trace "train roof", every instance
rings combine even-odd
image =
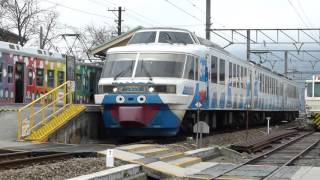
[[[23,47],[17,44],[1,41],[0,42],[0,50],[8,53],[15,54],[19,53],[19,55],[31,56],[48,60],[63,61],[65,60],[65,56],[62,54],[41,49],[36,49],[25,47]]]

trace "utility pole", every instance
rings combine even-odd
[[[211,22],[210,23],[211,16],[210,18],[211,14],[211,0],[206,0],[206,30],[205,28],[206,35],[206,39],[209,40],[210,40],[210,34]]]
[[[126,11],[125,10],[124,11],[120,5],[118,8],[118,9],[109,10],[109,9],[107,10],[113,12],[117,11],[118,13],[116,23],[117,21],[117,32],[118,36],[121,35],[121,31],[122,21],[123,21],[122,18],[122,12]]]
[[[250,43],[251,43],[250,40],[251,39],[250,35],[250,31],[248,28],[247,33],[247,39],[246,37],[247,43],[247,50],[246,54],[247,58],[247,61],[250,61],[250,50],[251,52]]]
[[[288,74],[288,51],[285,51],[284,54],[284,61],[285,59],[284,66],[284,73],[285,77],[289,77],[287,76]]]

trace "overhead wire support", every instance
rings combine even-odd
[[[122,20],[123,22],[122,17],[122,12],[126,11],[125,10],[121,8],[123,7],[119,6],[118,9],[108,9],[108,11],[113,12],[118,12],[117,21],[116,19],[117,25],[117,33],[119,37],[122,33]]]

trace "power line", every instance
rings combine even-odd
[[[194,4],[191,0],[187,0],[187,2],[188,2],[195,8],[199,10],[197,11],[203,12],[201,13],[206,14],[205,11],[200,8]]]
[[[45,1],[55,5],[58,6],[69,9],[75,11],[86,14],[96,16],[102,18],[106,18],[113,19],[110,17],[99,14],[94,13],[87,11],[86,11],[79,9],[71,7],[61,4],[48,0],[43,0]]]
[[[301,3],[300,4],[300,0],[297,0],[299,6],[302,12],[302,13],[310,26],[312,27],[312,24],[304,10]]]
[[[302,17],[299,12],[296,8],[292,3],[290,0],[288,0],[289,3],[291,7],[292,7],[299,18],[308,29],[309,27],[307,23],[306,23]]]
[[[203,21],[195,16],[186,11],[173,3],[168,0],[163,0],[165,1],[176,8],[177,9],[181,11],[182,12],[183,12],[188,15],[192,17],[202,23]]]

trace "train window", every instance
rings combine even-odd
[[[11,49],[15,49],[15,46],[11,44],[9,44],[9,48]]]
[[[159,38],[158,42],[161,43],[174,43],[189,44],[193,44],[193,42],[189,34],[189,33],[184,32],[180,32],[164,31],[160,31]]]
[[[220,82],[219,83],[223,85],[225,84],[225,60],[221,59],[220,58],[219,67],[219,80]]]
[[[185,63],[186,56],[183,54],[167,54],[151,53],[147,53],[145,54],[141,54],[139,58],[135,73],[136,78],[137,77],[170,77],[181,78],[182,76],[184,63]],[[190,56],[191,59],[194,60],[194,57]]]
[[[216,83],[217,83],[217,80],[218,76],[217,78],[218,72],[218,61],[217,57],[213,56],[211,56],[211,82]]]
[[[237,74],[236,70],[237,70],[236,66],[238,65],[234,64],[233,65],[233,79],[232,77],[233,81],[233,87],[236,87],[236,80]]]
[[[62,71],[58,71],[58,85],[60,85],[64,83],[64,72]]]
[[[237,79],[236,77],[237,84],[237,88],[240,88],[240,65],[237,65]]]
[[[244,88],[245,88],[244,75],[244,67],[241,66],[241,87]]]
[[[194,79],[194,58],[191,56],[187,56],[187,60],[185,69],[184,74],[184,78],[189,79],[195,80]]]
[[[42,51],[41,50],[37,50],[38,54],[42,54]]]
[[[83,81],[81,77],[81,74],[77,73],[76,76],[76,89],[78,90],[82,90],[83,89],[82,82]]]
[[[229,82],[232,83],[232,67],[233,67],[232,63],[229,63]]]
[[[44,78],[44,69],[40,68],[37,68],[36,71],[36,86],[43,86]]]
[[[134,53],[130,54],[126,53],[122,54],[111,54],[107,55],[106,61],[104,65],[102,77],[105,78],[124,77],[131,77],[133,72],[133,69],[135,64],[136,54]]]
[[[48,80],[47,81],[47,86],[50,87],[54,87],[54,70],[48,70],[47,73]]]
[[[133,37],[132,37],[128,43],[128,44],[132,44],[149,43],[154,43],[155,41],[156,35],[156,31],[147,31],[145,32],[141,32],[135,33]]]
[[[7,79],[8,83],[13,83],[13,66],[9,65],[8,65],[7,69],[8,73],[8,78]]]
[[[199,62],[199,58],[197,56],[195,59],[195,80],[199,80],[198,78],[198,74],[199,64],[198,66]]]
[[[3,68],[2,70],[3,66],[3,63],[0,63],[0,83],[2,83],[3,72]]]
[[[258,76],[259,76],[259,90],[261,93],[262,87],[262,82],[261,84],[262,80],[261,77],[262,79],[262,74],[260,72]]]
[[[28,69],[28,85],[32,85],[33,83],[33,70],[32,69]]]
[[[315,82],[314,85],[314,97],[320,97],[320,82]]]

